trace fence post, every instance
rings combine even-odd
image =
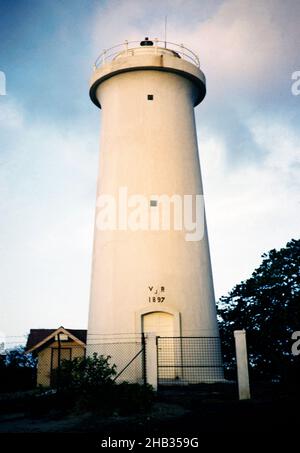
[[[144,385],[147,384],[146,364],[146,345],[145,334],[142,332],[141,338],[141,342],[143,350],[142,355],[142,363],[143,377],[143,381]]]
[[[56,378],[57,376],[56,388],[58,392],[60,389],[61,371],[61,343],[60,334],[59,332],[57,336],[58,338],[58,364],[57,373]]]
[[[156,334],[154,333],[147,333],[146,336],[146,375],[147,383],[151,385],[156,392],[157,390],[158,379],[157,372],[157,355]]]
[[[250,399],[250,387],[249,383],[248,360],[247,354],[246,335],[246,330],[235,330],[234,333],[236,353],[237,371],[238,378],[239,398],[241,400],[245,400]]]

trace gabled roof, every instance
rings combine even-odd
[[[80,345],[85,346],[87,334],[87,330],[75,329],[66,329],[62,326],[57,329],[31,329],[27,340],[26,349],[28,353],[41,348],[42,346],[46,346],[49,341],[53,340],[58,333],[62,333],[68,335],[72,340]]]

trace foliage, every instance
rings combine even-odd
[[[300,330],[300,240],[292,240],[287,243],[286,247],[279,250],[271,250],[262,256],[262,262],[249,279],[235,286],[227,296],[221,297],[219,303],[218,314],[221,321],[220,326],[221,335],[223,339],[223,350],[225,357],[225,365],[229,371],[234,367],[234,355],[233,331],[239,329],[246,329],[249,358],[249,362],[255,376],[272,379],[282,379],[289,368],[298,359],[291,354],[292,341],[291,336],[294,331]]]
[[[37,364],[37,358],[35,357],[31,354],[26,354],[25,351],[25,347],[23,346],[19,346],[15,348],[7,351],[5,363],[7,367],[14,368],[35,368]]]
[[[116,384],[114,378],[116,375],[116,366],[110,364],[110,356],[106,357],[95,353],[91,356],[75,358],[72,360],[63,360],[60,369],[56,370],[56,376],[58,392],[51,398],[55,405],[61,409],[67,410],[71,408],[81,412],[84,411],[91,411],[103,413],[108,415],[114,413],[124,414],[131,413],[135,413],[148,410],[153,402],[153,388],[147,385],[131,384],[125,382],[121,384]]]
[[[36,369],[37,359],[31,354],[25,354],[25,349],[23,346],[19,346],[7,352],[5,359],[1,361],[0,384],[0,392],[8,392],[20,390],[26,390],[33,389],[36,384]]]
[[[154,395],[153,388],[149,385],[130,384],[124,381],[123,383],[116,385],[114,389],[114,398],[115,406],[119,414],[122,415],[148,411],[151,407],[153,403],[154,399]]]
[[[115,365],[110,365],[109,362],[111,357],[109,356],[105,357],[101,355],[99,357],[96,352],[91,356],[74,358],[73,360],[63,360],[60,369],[55,371],[59,374],[59,389],[78,391],[79,390],[83,392],[91,390],[111,384],[113,382],[113,378],[116,374]]]

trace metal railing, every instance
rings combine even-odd
[[[140,41],[127,41],[127,39],[124,43],[118,44],[114,46],[104,50],[98,57],[95,62],[93,68],[95,70],[99,68],[104,64],[113,60],[116,56],[122,52],[125,52],[125,55],[135,55],[135,50],[143,48],[140,45]],[[183,45],[171,42],[159,40],[157,38],[153,40],[153,46],[148,46],[154,48],[154,53],[158,53],[160,49],[166,49],[174,52],[174,55],[178,57],[188,61],[192,63],[198,67],[200,67],[200,62],[198,56],[192,51]]]
[[[218,337],[157,337],[157,355],[158,377],[158,385],[180,385],[205,383],[214,382],[221,382],[224,380],[220,338]]]

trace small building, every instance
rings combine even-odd
[[[63,360],[70,360],[76,357],[81,357],[85,355],[87,330],[70,329],[66,329],[62,326],[57,329],[31,329],[28,338],[26,346],[26,353],[32,353],[36,355],[38,359],[37,370],[37,386],[49,387],[53,385],[55,376],[54,371]]]

